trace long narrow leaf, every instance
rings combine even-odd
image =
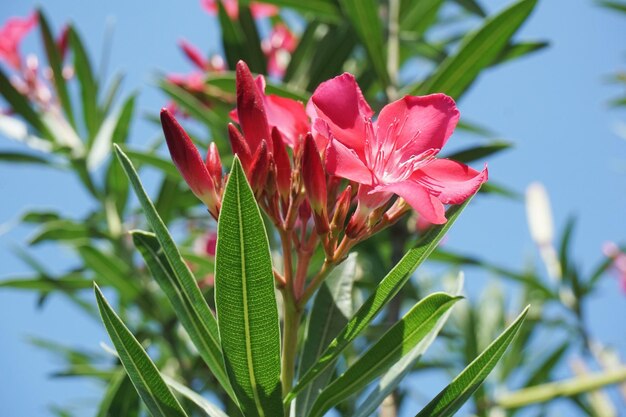
[[[79,82],[82,102],[83,119],[89,135],[90,140],[94,138],[96,133],[99,118],[97,105],[98,89],[97,84],[88,55],[80,37],[74,28],[70,26],[69,37],[74,56],[74,66],[77,78]]]
[[[384,307],[398,292],[409,279],[415,270],[432,252],[437,246],[439,242],[458,218],[471,199],[468,199],[464,204],[452,207],[446,212],[447,223],[432,228],[418,243],[415,247],[408,251],[405,255],[379,284],[373,294],[368,298],[342,331],[331,343],[314,366],[299,380],[297,384],[287,396],[284,401],[290,401],[309,383],[332,364],[341,353],[369,324]]]
[[[334,339],[347,323],[352,314],[352,294],[353,282],[357,264],[356,254],[351,254],[345,261],[332,271],[316,295],[310,312],[306,332],[306,337],[300,361],[300,373],[303,374],[310,369],[320,356],[328,344]],[[298,396],[296,400],[296,416],[307,416],[314,401],[327,384],[333,374],[333,370],[330,366],[326,371],[310,384]]]
[[[215,300],[220,337],[227,372],[243,413],[247,417],[277,417],[283,415],[280,376],[280,333],[277,307],[275,297],[274,278],[267,236],[261,214],[238,158],[235,158],[225,190],[218,225],[218,233],[216,253]]]
[[[410,94],[421,95],[437,92],[443,92],[457,99],[463,94],[484,68],[490,65],[506,46],[511,38],[525,21],[536,5],[537,0],[521,0],[494,16],[488,19],[481,28],[466,35],[457,52],[446,59],[426,81],[417,85],[410,89]]]
[[[187,265],[183,260],[171,236],[145,191],[136,172],[127,156],[122,152],[118,145],[114,144],[115,151],[144,211],[148,222],[154,231],[157,239],[169,264],[172,274],[167,276],[181,293],[176,296],[183,298],[190,310],[184,311],[194,323],[202,323],[202,328],[198,330],[193,326],[185,326],[201,355],[226,392],[232,395],[232,391],[226,377],[220,347],[217,323],[192,274]],[[180,318],[183,325],[188,324],[181,314]]]
[[[361,405],[353,415],[353,417],[367,417],[373,415],[378,407],[398,386],[405,377],[414,367],[416,363],[435,340],[441,330],[445,324],[453,309],[449,309],[438,320],[433,328],[413,349],[394,365],[387,370],[381,377],[376,389],[363,401]],[[463,284],[464,280],[463,273],[459,273],[458,285],[454,295],[460,296],[463,288]]]
[[[103,322],[119,356],[120,360],[139,395],[146,405],[152,416],[157,417],[186,417],[187,415],[161,377],[159,371],[149,357],[141,345],[127,328],[108,303],[97,285],[94,285],[95,295]]]
[[[332,407],[367,386],[371,381],[400,360],[408,353],[434,329],[440,318],[461,298],[442,293],[434,293],[419,302],[400,320],[391,327],[378,341],[341,375],[329,385],[317,398],[311,410],[309,417],[320,417]]]
[[[517,334],[527,314],[529,307],[526,307],[513,323],[493,342],[445,388],[423,409],[415,417],[445,417],[452,416],[470,397],[482,383],[493,369]]]

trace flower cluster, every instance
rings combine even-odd
[[[53,79],[54,75],[49,67],[42,67],[37,56],[33,54],[23,56],[20,50],[20,45],[25,37],[37,26],[39,19],[38,13],[34,12],[25,18],[15,17],[8,19],[0,30],[0,59],[12,72],[10,81],[18,92],[42,109],[47,110],[55,109],[59,106],[49,86]],[[62,59],[65,55],[67,50],[69,34],[69,29],[67,25],[61,32],[55,43]],[[63,69],[62,76],[67,79],[73,77],[73,69],[68,66]]]
[[[236,67],[237,106],[230,115],[234,122],[227,126],[232,149],[239,158],[259,204],[273,222],[280,234],[284,251],[298,253],[298,265],[295,277],[278,276],[279,283],[293,283],[295,300],[306,297],[317,286],[315,281],[306,289],[306,272],[309,258],[319,243],[325,249],[326,263],[331,266],[341,261],[352,246],[395,222],[412,208],[424,219],[437,225],[446,222],[444,204],[460,204],[475,192],[487,179],[487,169],[477,171],[461,163],[436,157],[453,132],[460,115],[452,98],[441,94],[418,97],[407,96],[384,107],[376,119],[352,75],[346,73],[321,84],[313,94],[307,106],[298,101],[265,93],[265,82],[262,76],[254,78],[246,64],[240,60]],[[193,192],[206,206],[213,217],[218,218],[225,179],[216,146],[211,144],[205,161],[189,137],[167,109],[161,111],[163,128],[172,159]],[[291,265],[285,265],[285,275],[291,275]]]

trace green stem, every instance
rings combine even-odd
[[[398,84],[399,58],[399,26],[400,4],[400,0],[389,0],[389,11],[387,50],[388,54],[387,59],[387,71],[391,82],[386,90],[387,98],[391,101],[398,99],[398,92],[397,88]]]
[[[496,402],[497,405],[507,409],[518,408],[532,404],[546,402],[558,397],[568,397],[587,392],[597,390],[607,385],[621,383],[626,381],[626,367],[602,373],[587,375],[563,381],[549,383],[527,388],[501,396]]]
[[[284,301],[283,308],[284,315],[282,360],[281,373],[281,377],[283,392],[283,396],[287,395],[291,390],[295,374],[295,368],[298,339],[298,333],[300,321],[302,314],[302,310],[296,306],[295,300],[289,295],[289,290],[285,290],[283,294],[288,294]],[[288,404],[285,406],[287,411],[289,407]]]

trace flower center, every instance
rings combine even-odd
[[[376,126],[376,132],[370,118],[365,120],[366,131],[365,156],[369,167],[378,183],[383,184],[397,183],[406,180],[416,171],[432,161],[440,150],[432,148],[417,154],[413,154],[414,145],[421,132],[417,131],[411,138],[404,143],[399,142],[408,116],[401,120],[395,118],[389,125],[384,133],[379,131],[381,126]]]

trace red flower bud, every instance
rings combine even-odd
[[[229,139],[233,153],[238,156],[241,162],[243,168],[246,173],[250,172],[249,171],[250,165],[252,161],[252,156],[251,151],[249,147],[244,138],[236,127],[231,123],[228,126]]]
[[[272,130],[273,152],[273,156],[276,167],[276,178],[277,188],[284,202],[289,199],[291,183],[291,168],[289,156],[280,131],[275,126]]]
[[[207,169],[217,187],[220,187],[222,180],[222,166],[220,156],[217,147],[214,142],[211,142],[209,146],[207,156],[206,163]]]
[[[62,29],[62,30],[56,42],[62,61],[64,59],[67,52],[69,36],[71,28],[67,23]]]
[[[199,69],[203,71],[207,71],[211,68],[209,62],[197,48],[193,45],[184,39],[179,39],[178,45],[189,60]]]
[[[239,61],[236,66],[237,115],[245,138],[251,150],[256,151],[262,140],[270,141],[270,132],[264,105],[264,100],[247,65],[243,61]],[[272,153],[271,142],[267,142],[268,150]]]
[[[335,233],[343,229],[347,215],[349,211],[352,199],[352,188],[349,184],[346,189],[341,193],[337,201],[333,215],[331,223],[331,230]]]
[[[219,211],[220,202],[215,188],[215,184],[200,154],[188,135],[166,108],[161,109],[161,121],[167,144],[171,157],[175,165],[189,186],[192,192],[206,205],[212,215],[217,218]]]
[[[327,200],[326,177],[318,149],[310,132],[304,139],[304,146],[302,158],[302,177],[304,182],[306,194],[309,200],[312,209],[315,215],[315,221],[317,230],[320,235],[328,232],[329,228],[327,213]]]
[[[266,185],[270,162],[270,156],[268,150],[267,142],[263,139],[255,154],[251,165],[248,179],[253,190],[257,194],[261,193],[264,189]]]

